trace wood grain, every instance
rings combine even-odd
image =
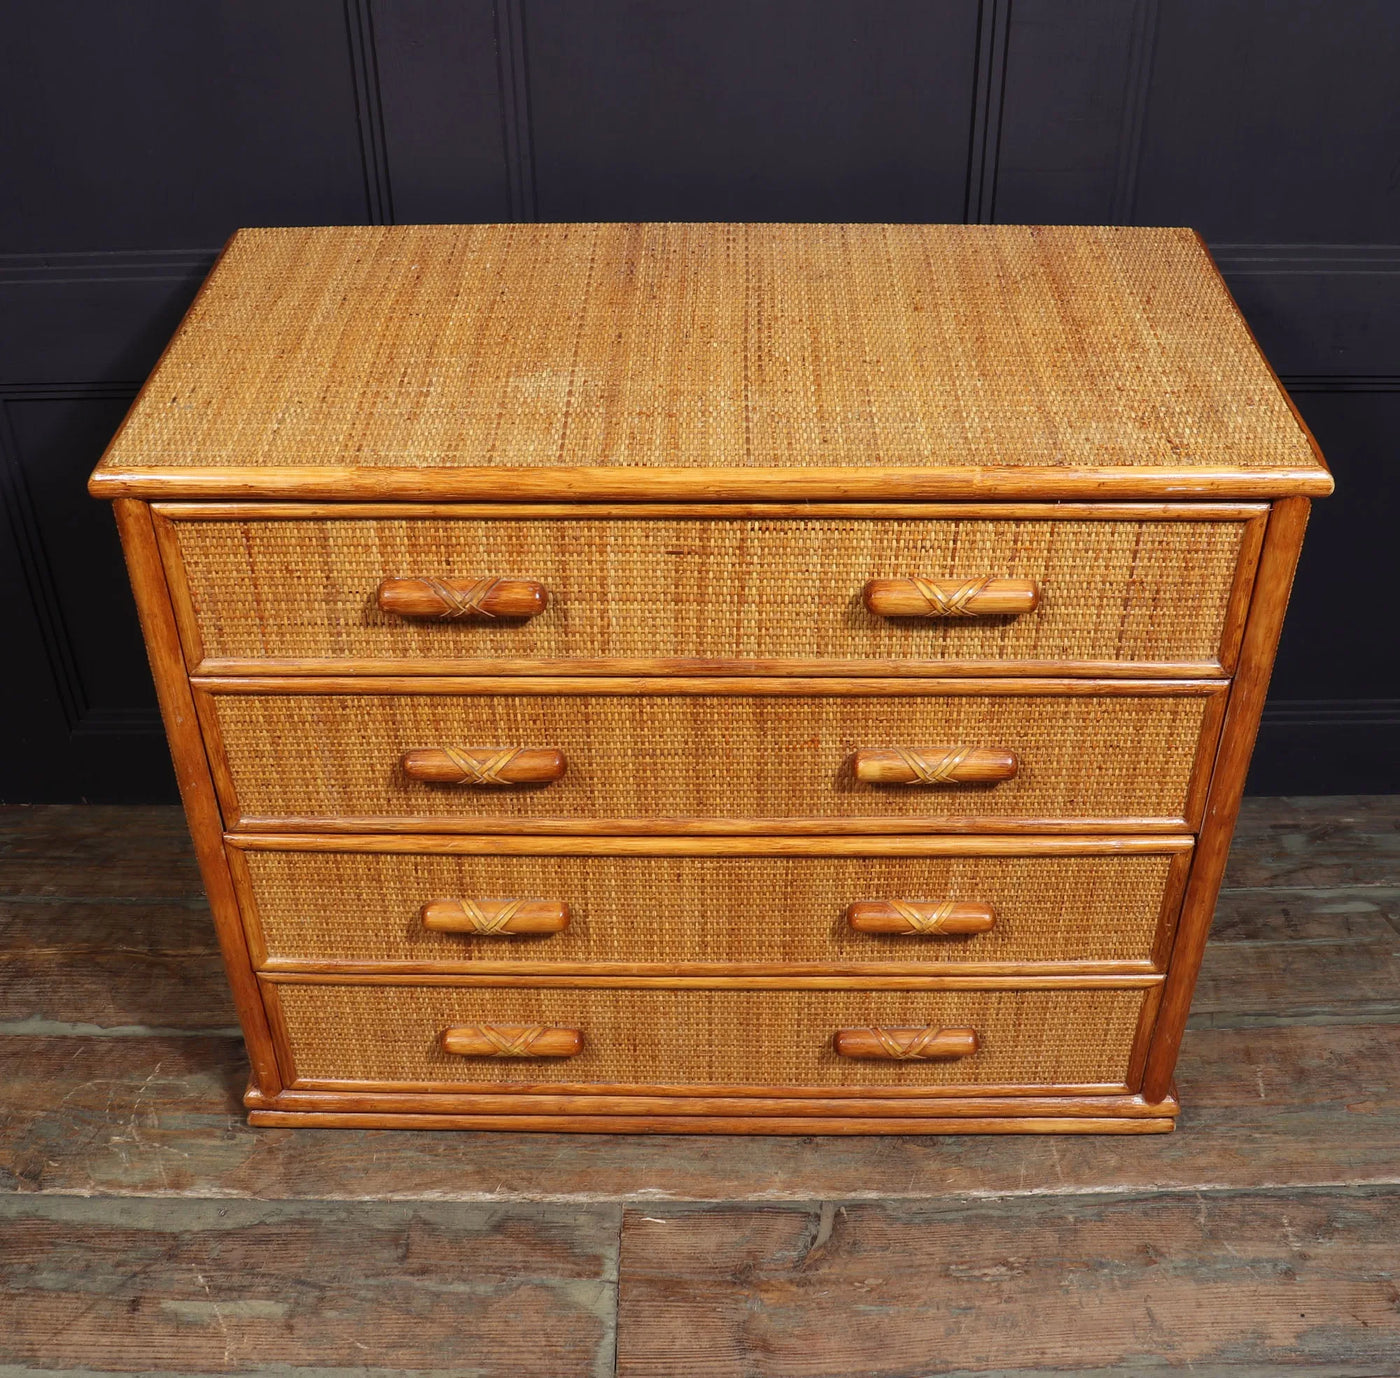
[[[619,1134],[573,1139],[546,1134],[500,1133],[469,1137],[403,1131],[385,1154],[383,1136],[349,1128],[332,1135],[268,1134],[246,1125],[240,1104],[248,1066],[239,1039],[199,1037],[7,1037],[0,1040],[0,1188],[83,1194],[440,1199],[505,1203],[549,1198],[564,1201],[663,1201],[975,1200],[991,1192],[1012,1197],[1042,1196],[1047,1190],[1106,1193],[1373,1185],[1400,1186],[1400,1023],[1188,1030],[1178,1073],[1188,1105],[1184,1130],[1123,1151],[1098,1140],[1018,1138],[965,1141],[911,1137],[900,1141],[781,1138],[653,1140]]]
[[[564,931],[570,924],[570,909],[567,903],[542,900],[481,900],[449,898],[428,901],[421,907],[420,916],[424,928],[433,932],[496,935],[555,933]]]
[[[381,581],[376,594],[376,604],[382,612],[403,618],[469,622],[523,621],[542,613],[548,605],[548,592],[544,585],[534,580],[490,576],[474,580],[394,577]]]
[[[1331,474],[1302,466],[1263,470],[1173,466],[1033,467],[999,470],[948,465],[934,468],[869,468],[629,469],[470,467],[447,469],[311,467],[290,466],[273,469],[241,467],[98,469],[87,484],[93,497],[155,500],[264,499],[437,502],[509,500],[542,501],[900,501],[1174,500],[1249,501],[1295,496],[1324,497],[1334,490]]]
[[[438,784],[480,786],[502,786],[549,783],[563,777],[568,766],[563,753],[555,749],[519,747],[435,747],[411,749],[402,755],[402,768],[408,779]]]
[[[963,746],[908,748],[861,748],[853,756],[853,772],[855,779],[863,783],[913,785],[975,783],[993,783],[1014,778],[1019,772],[1017,755],[1011,751]]]
[[[473,1375],[592,1376],[611,1364],[617,1222],[614,1208],[540,1207],[503,1214],[489,1207],[451,1203],[296,1203],[180,1200],[122,1201],[28,1196],[0,1197],[0,1366],[35,1369],[204,1373],[255,1370],[460,1372],[465,1358]]]
[[[707,503],[703,504],[595,503],[582,510],[596,518],[675,518],[704,521],[739,517],[820,519],[853,517],[876,520],[893,518],[942,519],[964,517],[1003,520],[1137,520],[1212,521],[1266,517],[1267,503],[1156,502],[1088,503],[897,503],[876,501],[856,503]],[[576,504],[488,502],[482,503],[384,503],[349,501],[297,503],[268,501],[228,502],[156,502],[151,506],[158,519],[173,521],[289,519],[539,518],[578,519],[582,509]]]
[[[579,1055],[583,1048],[583,1034],[577,1029],[528,1025],[486,1024],[488,1025],[448,1027],[440,1036],[440,1044],[446,1054],[463,1057],[516,1058],[567,1058]]]
[[[1340,1192],[1301,1197],[1279,1192],[1241,1199],[1166,1195],[1145,1200],[1051,1199],[947,1208],[831,1204],[805,1210],[629,1211],[624,1219],[619,1289],[619,1375],[803,1375],[993,1373],[1010,1378],[1059,1372],[1280,1372],[1324,1355],[1347,1372],[1382,1373],[1400,1348],[1400,1316],[1391,1275],[1400,1217],[1400,1196],[1390,1192]]]
[[[861,932],[924,936],[946,934],[975,934],[989,931],[995,926],[995,913],[992,906],[975,901],[946,901],[939,903],[897,900],[860,901],[846,907],[846,920],[851,928]]]
[[[928,618],[1017,616],[1032,612],[1040,603],[1040,589],[1031,579],[985,577],[980,579],[958,580],[906,577],[871,579],[865,584],[862,594],[863,603],[871,613],[883,617],[915,617]]]

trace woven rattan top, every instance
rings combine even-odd
[[[787,496],[1238,495],[1328,491],[1331,482],[1194,232],[1182,229],[877,225],[580,224],[242,230],[233,238],[97,472],[94,491],[350,496]]]

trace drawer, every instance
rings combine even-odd
[[[587,854],[569,854],[569,842],[552,842],[549,854],[500,854],[512,841],[461,840],[455,855],[410,850],[423,839],[355,839],[355,848],[325,837],[314,850],[263,848],[253,839],[230,849],[256,963],[286,968],[309,964],[364,971],[547,971],[552,968],[703,971],[736,968],[751,972],[873,970],[1007,971],[1028,964],[1095,964],[1115,970],[1147,970],[1164,958],[1191,849],[1187,839],[1117,839],[1086,855],[1082,839],[1037,839],[1032,855],[969,855],[962,840],[928,839],[921,855],[897,854],[881,839],[842,845],[866,854],[831,854],[829,841],[798,842],[798,855],[678,855],[685,843],[644,840],[648,854],[596,854],[636,849],[636,840],[590,840]],[[691,843],[692,853],[713,845],[702,838]],[[881,925],[905,932],[871,931]]]
[[[1124,1091],[1133,1077],[1133,1053],[1159,987],[1046,989],[889,990],[461,987],[450,985],[309,984],[285,981],[263,983],[290,1085],[297,1088],[538,1089],[602,1090],[692,1088],[751,1092],[807,1089],[1020,1090]],[[926,1030],[973,1031],[978,1049],[968,1055],[921,1060],[880,1060],[840,1056],[833,1047],[836,1032]],[[481,1030],[577,1030],[581,1050],[571,1057],[459,1056],[443,1050],[445,1030]]]
[[[1216,674],[1231,669],[1264,518],[1261,506],[1039,506],[971,509],[930,506],[885,509],[905,515],[781,515],[696,516],[693,508],[648,517],[590,516],[587,509],[543,509],[557,515],[485,517],[434,508],[417,517],[387,515],[397,509],[328,508],[311,520],[248,515],[296,509],[167,505],[159,523],[191,665],[235,671],[272,660],[287,669],[512,674],[553,667],[626,673],[706,669],[753,673],[999,673],[1002,665],[1039,673]],[[955,599],[942,616],[877,616],[862,601],[867,581],[912,576],[957,586],[987,578],[1025,580],[1037,586],[1039,603],[1021,615],[984,615],[985,601]],[[542,612],[524,618],[483,616],[497,604],[473,585],[493,577],[535,581],[548,597]],[[428,589],[418,617],[382,611],[376,593],[385,578],[454,581],[464,593],[450,604]]]
[[[1198,817],[1225,694],[1224,685],[1060,684],[1053,693],[1032,681],[566,681],[530,680],[319,681],[320,692],[297,692],[301,681],[202,681],[199,696],[228,826],[363,831],[748,831],[932,831],[1078,828],[1189,829]],[[915,756],[932,781],[913,784],[868,783],[856,776],[857,752],[902,751]],[[513,773],[518,748],[527,778],[541,762],[563,776],[548,783],[443,783],[411,777],[409,753],[434,752],[458,779],[497,780]],[[959,770],[963,747],[1015,765],[1016,777],[995,782],[939,783],[941,767]]]

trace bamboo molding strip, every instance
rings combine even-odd
[[[1265,470],[1195,467],[1106,466],[1099,468],[1025,467],[999,470],[954,466],[920,469],[822,467],[722,469],[656,467],[643,469],[480,467],[442,469],[323,467],[210,467],[195,470],[149,466],[99,469],[88,482],[91,496],[154,499],[264,499],[452,501],[688,500],[703,503],[785,499],[894,501],[1084,499],[1164,500],[1197,498],[1234,501],[1329,495],[1334,486],[1331,474],[1320,468],[1287,467]]]
[[[334,835],[229,832],[225,843],[235,849],[276,851],[420,853],[456,855],[767,856],[837,855],[856,856],[993,856],[1159,854],[1190,852],[1194,842],[1190,836],[1166,835],[1140,836],[1048,836],[880,835],[855,837],[843,834],[819,837],[783,836],[502,836],[443,835],[438,833]]]

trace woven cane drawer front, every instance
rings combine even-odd
[[[957,820],[1146,820],[1159,826],[1184,827],[1194,765],[1206,734],[1213,734],[1222,690],[1150,693],[883,695],[824,694],[799,694],[684,694],[659,690],[609,694],[213,694],[207,700],[224,747],[234,800],[225,798],[225,819],[249,823],[294,820],[324,826],[401,826],[420,819],[428,829],[527,831],[628,819],[660,831],[676,820],[738,820],[761,832],[778,820],[887,820],[896,831],[961,826]],[[1017,777],[994,784],[880,785],[855,780],[852,761],[857,749],[956,745],[1010,750],[1020,763]],[[508,787],[434,784],[408,778],[401,763],[409,750],[437,748],[548,748],[562,752],[567,771],[551,784]]]
[[[1124,1087],[1147,989],[891,991],[782,989],[569,989],[280,983],[275,987],[298,1084],[370,1083],[407,1087],[612,1087],[833,1088]],[[975,1029],[979,1051],[954,1061],[857,1061],[837,1055],[832,1040],[837,1029],[871,1027],[885,1028],[940,1026]],[[438,1040],[446,1028],[483,1025],[555,1026],[582,1031],[582,1051],[575,1057],[542,1059],[463,1057],[443,1052]]]
[[[248,850],[234,854],[247,869],[257,926],[266,957],[282,965],[315,960],[468,968],[494,962],[529,967],[562,963],[831,965],[890,964],[934,966],[1029,962],[1151,962],[1172,855],[981,856],[481,856]],[[431,900],[551,899],[568,905],[568,926],[560,932],[520,935],[430,931],[419,912]],[[848,905],[885,900],[985,903],[993,911],[993,926],[981,933],[892,934],[855,930],[847,919]]]
[[[576,518],[453,519],[179,520],[174,525],[203,656],[215,660],[354,660],[413,669],[414,663],[690,659],[719,661],[870,662],[896,667],[950,661],[1217,665],[1245,535],[1247,519],[1196,520],[659,518],[624,520]],[[549,591],[546,610],[524,621],[409,619],[379,609],[375,591],[387,576],[472,582],[493,575],[535,579]],[[912,575],[958,583],[991,577],[1032,579],[1040,591],[1039,605],[1020,616],[882,617],[866,609],[861,596],[867,580]]]

